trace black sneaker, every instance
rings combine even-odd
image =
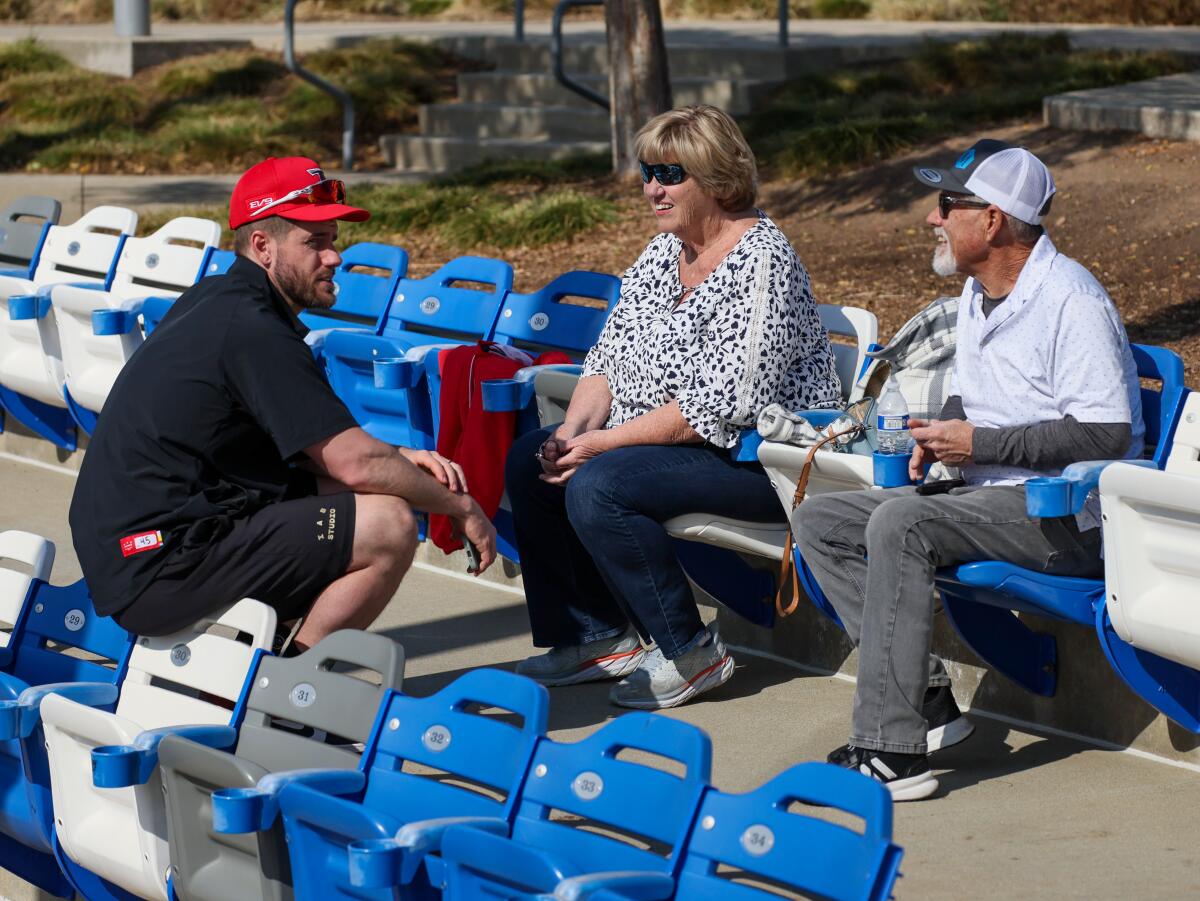
[[[927,741],[927,751],[931,753],[954,745],[963,741],[973,733],[974,727],[961,713],[955,701],[950,686],[929,687],[924,694],[922,712],[928,724]]]
[[[920,800],[931,796],[938,788],[937,780],[930,771],[927,754],[908,754],[862,749],[848,744],[830,753],[827,758],[828,763],[848,769],[855,770],[883,784],[889,791],[894,801]]]

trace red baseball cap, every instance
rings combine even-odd
[[[269,158],[253,166],[239,179],[232,192],[229,215],[229,225],[232,230],[252,221],[277,216],[293,221],[320,222],[335,220],[366,221],[370,215],[368,211],[345,204],[346,192],[343,181],[327,178],[322,169],[314,160],[303,157]]]

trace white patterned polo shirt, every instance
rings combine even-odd
[[[1080,264],[1060,253],[1045,234],[1034,247],[1007,299],[984,318],[982,286],[973,278],[967,280],[960,300],[957,329],[957,352],[951,392],[961,396],[967,419],[978,427],[1002,428],[1058,420],[1070,415],[1083,423],[1131,423],[1133,437],[1125,459],[1142,457],[1144,433],[1138,376],[1128,339],[1115,306],[1099,282]],[[970,485],[1020,484],[1031,477],[1060,475],[1061,470],[1039,472],[1022,467],[972,464],[963,468],[963,476]],[[1092,498],[1077,519],[1081,531],[1099,524],[1098,499]]]

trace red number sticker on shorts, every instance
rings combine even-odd
[[[161,531],[149,531],[125,537],[120,540],[120,545],[123,556],[128,557],[138,553],[159,548],[163,546],[163,539]]]

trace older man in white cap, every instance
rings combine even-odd
[[[1144,432],[1135,364],[1121,319],[1101,284],[1078,263],[1059,253],[1041,226],[1056,191],[1050,172],[1030,151],[985,138],[963,153],[951,168],[915,168],[916,178],[941,193],[927,220],[938,239],[932,266],[940,275],[966,274],[958,316],[956,361],[950,396],[937,421],[910,420],[914,446],[909,469],[914,480],[935,460],[961,468],[964,484],[851,492],[812,497],[796,510],[796,545],[860,651],[850,742],[829,755],[829,761],[867,774],[886,784],[896,801],[926,798],[937,789],[927,754],[965,739],[973,729],[956,707],[942,661],[930,654],[935,570],[958,563],[995,559],[1054,574],[1095,577],[1101,572],[1099,516],[1094,499],[1078,516],[1034,519],[1026,515],[1025,480],[1055,474],[1074,461],[1141,456]]]

